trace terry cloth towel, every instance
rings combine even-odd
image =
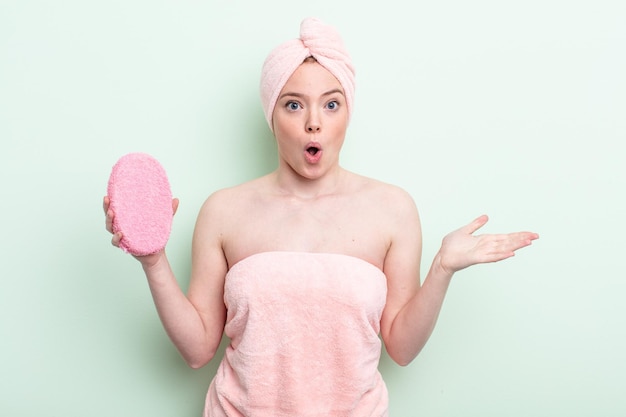
[[[387,290],[385,274],[375,266],[359,258],[340,254],[293,252],[262,252],[244,259],[233,266],[226,275],[224,299],[227,310],[225,333],[231,340],[207,395],[204,417],[348,417],[387,417],[388,393],[378,369],[382,343],[378,336]]]
[[[122,232],[123,236],[119,247],[126,252],[139,256],[155,253],[163,249],[169,238],[173,218],[172,197],[170,186],[165,170],[156,159],[146,153],[131,153],[121,157],[113,167],[108,181],[108,196],[110,200],[110,207],[114,213],[113,233]]]
[[[300,37],[286,42],[278,46],[270,52],[265,61],[262,70],[260,88],[262,104],[266,119],[269,126],[273,132],[272,119],[273,111],[280,92],[290,77],[306,58],[312,56],[337,79],[343,88],[347,103],[348,115],[350,116],[353,108],[355,84],[355,71],[349,54],[345,47],[341,37],[334,27],[325,24],[314,18],[307,18],[302,21],[300,29]]]

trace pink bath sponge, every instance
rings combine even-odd
[[[156,159],[146,153],[132,153],[122,156],[113,167],[108,184],[108,196],[110,200],[110,208],[114,211],[113,233],[122,232],[123,236],[120,242],[120,248],[126,252],[139,256],[156,253],[164,248],[169,238],[173,219],[172,194],[169,182],[165,170]]]

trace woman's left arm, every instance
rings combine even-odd
[[[433,331],[449,285],[454,273],[475,264],[501,261],[514,255],[515,251],[529,245],[539,236],[535,233],[525,232],[497,234],[473,235],[476,231],[486,224],[488,217],[484,215],[479,217],[467,225],[452,232],[443,239],[441,247],[435,257],[421,286],[419,275],[422,242],[419,216],[413,200],[407,195],[401,196],[393,201],[393,211],[399,210],[394,216],[391,227],[392,231],[391,243],[384,262],[384,271],[387,277],[388,287],[387,301],[381,321],[381,334],[390,357],[400,365],[408,365],[423,348]]]

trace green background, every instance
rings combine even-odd
[[[301,19],[313,15],[339,28],[358,68],[356,104],[341,163],[348,169],[402,186],[413,195],[421,212],[424,237],[424,274],[444,235],[485,212],[491,216],[486,232],[537,231],[542,239],[504,263],[473,267],[456,275],[432,339],[413,364],[402,369],[384,356],[379,366],[389,386],[392,416],[625,416],[626,286],[623,266],[626,230],[624,143],[626,139],[626,3],[622,1],[390,1],[369,3],[360,1],[67,1],[1,0],[0,5],[0,175],[2,235],[0,242],[0,416],[199,416],[217,361],[198,371],[188,369],[162,330],[138,262],[111,246],[100,205],[112,165],[125,153],[138,151],[152,153],[166,167],[174,193],[181,201],[167,250],[182,287],[188,284],[191,236],[198,209],[210,192],[269,172],[276,165],[275,148],[260,107],[258,84],[261,62],[274,45],[297,36]]]

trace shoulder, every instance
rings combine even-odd
[[[208,239],[209,240],[216,239],[222,241],[226,236],[230,235],[232,230],[237,228],[238,220],[247,218],[253,211],[258,199],[259,199],[261,178],[255,180],[231,187],[221,189],[214,192],[208,196],[202,205],[197,216],[194,234],[194,238],[198,240]]]
[[[369,225],[375,228],[381,236],[385,238],[388,247],[402,245],[413,248],[420,243],[421,235],[421,225],[418,209],[412,196],[404,189],[398,186],[374,179],[355,174],[352,180],[354,193],[351,203],[353,210],[358,210],[359,217],[366,219]]]
[[[193,244],[198,253],[207,253],[211,248],[224,250],[224,246],[232,237],[238,235],[237,231],[241,229],[241,223],[250,218],[250,214],[254,212],[262,193],[261,189],[266,181],[263,177],[234,186],[218,190],[209,195],[200,208],[196,221],[193,237]]]
[[[370,178],[362,177],[366,185],[364,191],[366,198],[363,205],[367,207],[374,207],[371,218],[380,229],[384,230],[390,246],[395,248],[404,247],[412,251],[421,246],[421,222],[417,206],[411,194],[402,187]]]
[[[357,190],[367,199],[373,202],[381,209],[390,214],[395,215],[417,213],[417,208],[414,200],[410,193],[398,186],[378,180],[356,174],[353,174]]]
[[[207,214],[217,215],[220,214],[234,214],[232,210],[247,210],[249,206],[254,204],[256,200],[260,198],[261,192],[267,182],[267,177],[262,177],[234,186],[218,190],[209,195],[202,205],[200,212],[200,216]]]

